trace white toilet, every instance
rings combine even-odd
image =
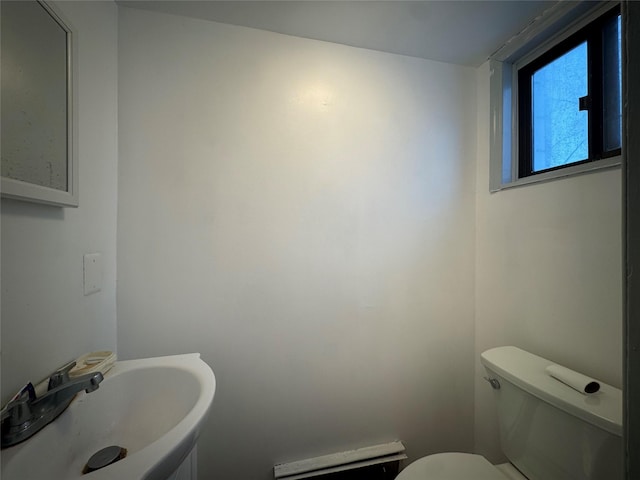
[[[489,385],[493,386],[497,403],[502,449],[510,463],[493,466],[483,456],[463,453],[444,453],[427,456],[412,463],[399,474],[397,480],[622,480],[623,463],[622,448],[622,391],[602,383],[598,393],[585,395],[551,377],[545,370],[552,362],[514,347],[497,347],[481,354],[481,361],[488,373]]]

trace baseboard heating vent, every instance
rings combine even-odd
[[[373,465],[399,461],[407,458],[404,446],[400,441],[367,447],[288,463],[279,464],[274,467],[274,479],[291,480],[306,479],[322,475],[367,467]]]

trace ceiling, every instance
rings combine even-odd
[[[288,1],[260,1],[118,0],[119,5],[203,19],[358,47],[475,67],[480,65],[507,40],[519,32],[536,17],[557,2],[536,0],[416,1],[320,1],[310,0]]]

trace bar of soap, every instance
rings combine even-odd
[[[71,378],[90,373],[101,372],[103,375],[112,367],[116,360],[116,354],[110,351],[97,351],[89,353],[83,355],[76,360],[76,364],[68,374]]]

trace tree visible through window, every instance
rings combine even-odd
[[[588,112],[579,108],[579,99],[588,95],[588,75],[587,42],[584,42],[539,70],[532,75],[532,119],[533,141],[533,171],[544,170],[588,159]]]

